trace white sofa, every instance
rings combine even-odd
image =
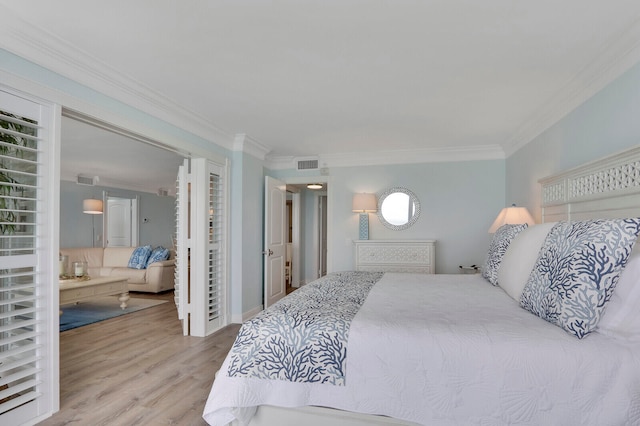
[[[164,291],[174,289],[175,254],[170,251],[170,260],[154,262],[145,269],[135,269],[126,267],[135,247],[108,247],[106,248],[68,248],[60,249],[60,254],[69,256],[69,267],[76,261],[86,261],[88,265],[88,275],[93,276],[119,276],[128,278],[128,286],[130,291],[158,293]]]

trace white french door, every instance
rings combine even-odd
[[[58,235],[56,230],[59,223],[59,126],[60,111],[58,107],[48,106],[13,93],[0,89],[0,425],[33,424],[49,416],[59,408],[58,331]]]
[[[228,324],[228,320],[227,237],[228,204],[227,199],[227,167],[202,159],[191,159],[188,173],[189,159],[180,168],[177,181],[176,216],[177,221],[176,236],[177,261],[175,298],[179,317],[183,323],[183,335],[206,336]]]

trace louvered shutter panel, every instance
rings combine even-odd
[[[212,327],[217,328],[223,309],[223,304],[225,300],[223,281],[223,253],[222,246],[223,242],[224,194],[223,177],[219,174],[210,171],[209,176],[209,230],[208,267],[208,299],[207,314],[209,322],[215,322]]]
[[[52,401],[57,399],[56,387],[52,378],[58,374],[51,370],[54,357],[52,351],[53,331],[51,310],[52,298],[51,290],[58,287],[48,284],[51,275],[48,245],[51,240],[45,208],[49,195],[44,186],[52,176],[50,166],[53,156],[43,137],[47,130],[38,122],[44,112],[39,105],[0,91],[0,424],[22,424],[52,412],[54,408]],[[29,111],[32,115],[26,117],[11,110],[12,105],[20,111]]]
[[[183,323],[183,335],[189,335],[188,312],[189,266],[189,243],[188,228],[189,224],[188,209],[189,201],[188,180],[189,176],[188,171],[189,160],[185,160],[184,164],[180,166],[176,183],[176,232],[174,240],[174,248],[176,252],[175,285],[174,296],[179,318]]]

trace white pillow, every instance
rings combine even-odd
[[[598,325],[598,332],[615,337],[627,339],[640,340],[640,244],[636,243],[628,259],[627,264],[620,274],[619,280],[603,315]]]
[[[519,302],[524,288],[527,283],[530,274],[536,262],[538,255],[547,235],[556,222],[552,222],[528,227],[518,234],[508,247],[502,259],[502,262],[498,271],[498,285],[510,296],[515,300]]]

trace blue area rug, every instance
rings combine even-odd
[[[118,296],[110,296],[106,297],[99,297],[95,299],[75,304],[64,305],[60,307],[63,313],[60,317],[60,332],[65,331],[86,325],[138,311],[161,304],[166,303],[166,300],[162,300],[135,298],[131,298],[126,309],[122,310],[119,305]]]

